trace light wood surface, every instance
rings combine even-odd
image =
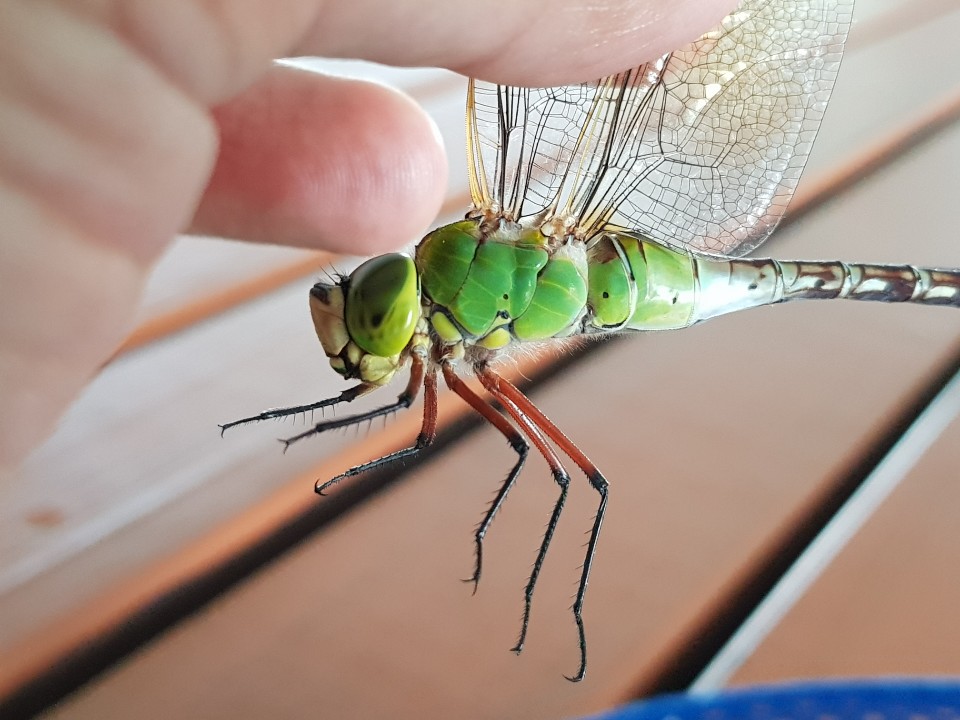
[[[733,677],[732,684],[741,685],[797,678],[850,677],[882,675],[960,676],[960,617],[960,574],[954,571],[960,562],[960,546],[957,541],[960,524],[960,492],[957,481],[960,464],[960,422],[956,420],[865,526]]]

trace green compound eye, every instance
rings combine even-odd
[[[375,257],[359,266],[350,276],[345,308],[345,321],[351,339],[366,352],[381,357],[388,357],[399,354],[410,341],[421,313],[419,281],[416,267],[413,260],[408,255],[396,253]]]

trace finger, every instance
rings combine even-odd
[[[0,364],[0,395],[3,411],[0,415],[0,482],[6,470],[15,468],[30,449],[52,430],[58,415],[85,383],[89,382],[99,364],[119,342],[130,323],[144,279],[144,266],[133,256],[86,233],[47,205],[43,199],[0,183],[0,216],[5,235],[0,245]]]
[[[606,0],[599,2],[564,0],[424,0],[385,3],[380,0],[355,0],[325,3],[299,49],[305,53],[364,58],[385,63],[415,66],[443,66],[470,76],[507,84],[548,86],[586,81],[642,64],[690,42],[715,25],[736,5],[736,0]]]
[[[371,254],[397,248],[416,239],[436,216],[446,189],[447,162],[439,136],[428,116],[406,96],[377,84],[340,79],[277,65],[260,82],[213,112],[220,129],[220,152],[217,165],[196,216],[192,230],[208,234],[318,247],[355,254]]]
[[[0,468],[17,465],[27,449],[53,427],[57,415],[120,341],[135,312],[138,295],[149,265],[176,231],[189,221],[213,161],[215,142],[213,124],[208,115],[114,34],[81,16],[67,3],[0,3],[0,203],[0,405]]]
[[[690,41],[712,27],[737,4],[735,0],[463,0],[254,0],[243,2],[209,2],[202,0],[78,0],[74,3],[105,24],[165,72],[174,83],[204,103],[221,103],[261,74],[268,59],[303,54],[367,59],[396,65],[445,67],[491,81],[530,85],[552,85],[590,80],[652,60]]]

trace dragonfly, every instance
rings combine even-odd
[[[438,378],[505,438],[517,457],[474,533],[473,591],[480,582],[485,538],[533,448],[545,459],[558,492],[525,588],[517,654],[524,648],[538,579],[565,505],[571,478],[562,455],[583,473],[598,498],[572,611],[578,635],[579,665],[568,680],[583,680],[588,665],[583,603],[608,503],[609,482],[597,465],[515,386],[496,371],[496,363],[517,349],[626,332],[680,329],[726,313],[790,300],[838,298],[960,307],[960,270],[839,262],[794,262],[744,256],[765,241],[779,222],[797,186],[836,79],[853,10],[853,0],[744,0],[718,27],[684,47],[638,67],[589,83],[553,88],[521,88],[470,80],[467,92],[467,150],[472,204],[464,219],[431,231],[412,254],[392,253],[367,260],[351,273],[315,283],[308,294],[315,331],[334,371],[355,383],[331,399],[264,412],[226,424],[221,429],[349,403],[382,388],[403,370],[410,374],[397,400],[365,412],[323,421],[284,441],[286,447],[318,434],[370,421],[410,407],[423,392],[422,428],[411,446],[351,468],[315,486],[321,495],[340,481],[417,455],[437,437]],[[461,376],[472,371],[486,394],[477,393]]]

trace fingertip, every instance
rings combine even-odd
[[[347,244],[344,250],[356,253],[358,245],[368,254],[394,250],[419,239],[438,214],[447,191],[447,157],[440,131],[432,118],[409,96],[393,88],[373,83],[361,83],[353,100],[361,106],[355,116],[360,123],[350,135],[357,141],[343,168],[350,180],[341,184],[343,205],[327,208],[327,212],[337,212],[337,224],[356,233],[354,238],[343,238]],[[379,108],[378,112],[368,112],[373,107]]]
[[[196,231],[246,239],[322,248],[350,254],[373,254],[400,247],[418,238],[436,216],[446,190],[447,159],[436,126],[421,108],[400,92],[376,83],[331,77],[278,65],[262,81],[213,112],[220,128],[221,147],[218,161],[193,225]]]

